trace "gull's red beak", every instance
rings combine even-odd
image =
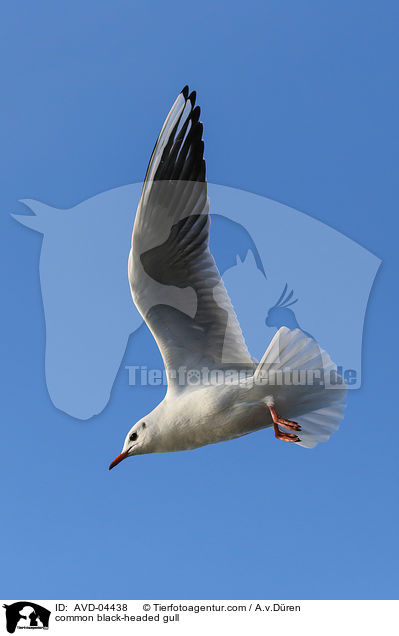
[[[116,466],[118,464],[124,459],[128,456],[128,451],[125,451],[118,455],[111,463],[109,467],[109,471],[110,470]]]

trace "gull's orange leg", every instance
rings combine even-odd
[[[292,442],[299,442],[300,438],[294,434],[282,432],[279,428],[279,424],[283,426],[292,430],[300,431],[301,429],[300,425],[293,421],[282,418],[278,415],[274,407],[275,406],[268,405],[272,418],[274,427],[275,437],[283,441]]]

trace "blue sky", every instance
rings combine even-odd
[[[276,1],[235,3],[131,2],[9,2],[3,2],[0,17],[1,81],[1,214],[7,236],[3,245],[6,303],[2,313],[4,333],[1,468],[3,598],[397,598],[397,483],[398,479],[395,362],[396,279],[397,263],[397,132],[398,90],[396,85],[398,8],[395,2]],[[204,123],[208,180],[258,193],[304,211],[352,238],[383,260],[369,302],[363,341],[363,387],[350,393],[344,423],[332,440],[310,452],[275,441],[270,431],[191,452],[137,457],[108,474],[107,465],[120,448],[125,431],[162,397],[161,387],[126,394],[126,374],[123,362],[108,405],[100,415],[83,423],[54,408],[47,393],[44,374],[45,327],[38,272],[41,237],[16,224],[8,214],[25,212],[19,198],[37,198],[57,207],[69,207],[99,192],[142,179],[155,138],[170,105],[185,82],[198,91]]]

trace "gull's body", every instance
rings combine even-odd
[[[150,160],[136,216],[129,259],[129,277],[133,299],[159,346],[167,372],[168,388],[166,396],[154,410],[133,426],[126,437],[122,452],[112,463],[110,468],[129,455],[187,450],[213,443],[229,440],[273,425],[277,438],[310,447],[331,435],[343,415],[345,387],[330,389],[318,383],[281,382],[281,378],[297,370],[311,378],[321,374],[337,381],[336,367],[325,352],[299,329],[290,330],[283,326],[276,334],[259,364],[252,357],[247,348],[235,313],[209,248],[209,208],[203,155],[202,126],[199,122],[199,106],[195,107],[195,93],[188,95],[187,86],[178,97],[163,126]],[[280,416],[301,418],[302,437],[279,428],[300,431],[301,425]],[[199,382],[191,382],[192,374],[197,374]]]
[[[247,402],[248,389],[222,386],[216,386],[193,388],[187,391],[178,399],[169,393],[150,415],[152,424],[148,441],[142,452],[169,452],[195,449],[205,445],[232,439],[271,425],[272,421],[270,415],[265,417],[265,409],[263,403]],[[148,416],[142,420],[148,422]],[[134,454],[140,454],[140,448]]]

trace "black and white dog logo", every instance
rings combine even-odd
[[[48,629],[49,619],[51,612],[45,608],[35,603],[28,601],[20,601],[9,605],[5,604],[3,606],[6,611],[6,625],[8,633],[14,633],[16,629]]]

